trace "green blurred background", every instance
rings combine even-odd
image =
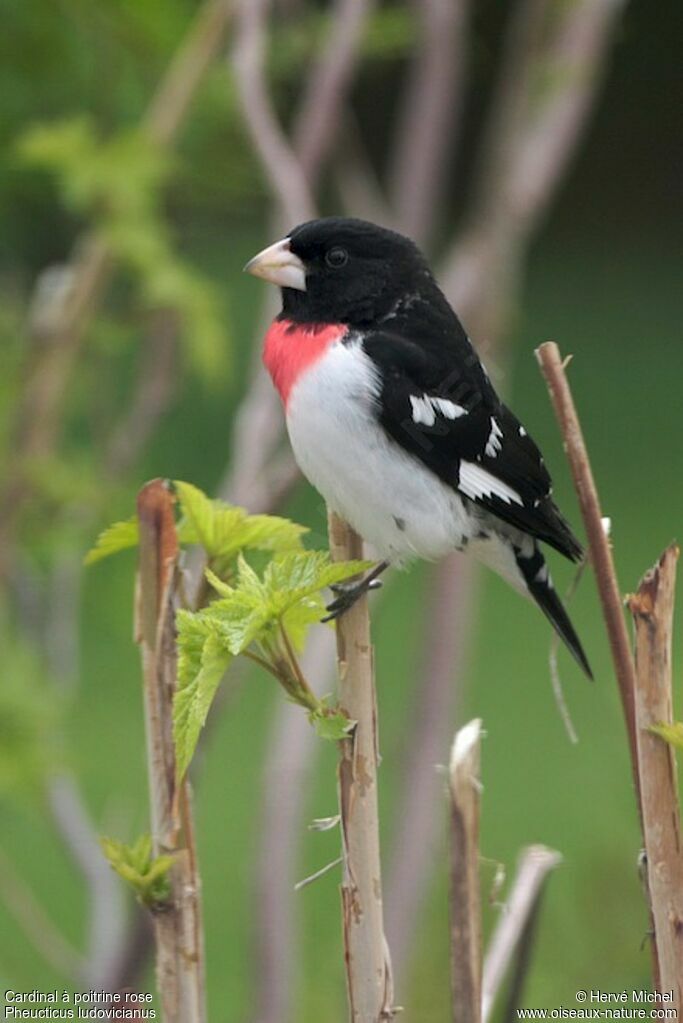
[[[34,494],[19,523],[2,612],[4,654],[0,700],[0,849],[43,908],[75,946],[87,952],[87,891],[56,830],[45,800],[45,779],[64,767],[75,775],[98,832],[129,839],[146,829],[147,807],[138,653],[131,640],[134,557],[128,553],[90,569],[74,584],[79,616],[77,647],[55,666],[48,626],[59,596],[59,566],[80,558],[101,527],[131,513],[137,487],[152,475],[186,479],[214,492],[225,469],[234,414],[246,386],[261,287],[239,273],[247,258],[269,241],[269,193],[242,122],[233,79],[220,59],[205,78],[172,158],[161,160],[125,132],[133,128],[196,8],[188,0],[26,3],[3,0],[0,70],[0,327],[4,366],[0,388],[3,463],[12,472],[14,413],[28,360],[27,309],[36,278],[46,267],[68,259],[73,241],[92,218],[116,230],[122,263],[70,377],[62,443],[54,455],[29,467]],[[681,262],[675,227],[680,223],[680,76],[672,45],[681,28],[681,6],[669,0],[653,9],[642,1],[624,5],[595,113],[565,181],[531,249],[508,334],[503,389],[547,454],[560,503],[578,526],[578,514],[556,426],[532,350],[550,336],[574,356],[571,379],[613,536],[621,585],[628,591],[678,531],[683,490],[679,436],[683,351],[679,343]],[[546,894],[524,1005],[574,1007],[577,988],[613,991],[648,986],[647,917],[635,868],[639,838],[623,725],[593,582],[588,574],[572,603],[572,615],[593,665],[597,682],[589,686],[561,653],[562,680],[581,743],[570,745],[553,700],[547,669],[549,634],[544,619],[494,577],[484,575],[456,724],[476,715],[484,720],[482,855],[512,871],[520,846],[542,841],[565,857]],[[281,693],[262,675],[252,672],[216,712],[196,777],[197,826],[205,899],[210,1020],[251,1020],[260,977],[252,930],[264,757]],[[381,808],[386,852],[401,803],[398,783],[410,732],[427,572],[418,566],[392,581],[373,618],[381,719]],[[103,478],[101,453],[113,424],[125,408],[153,309],[171,293],[184,318],[176,343],[176,388],[154,435],[121,479]],[[296,1023],[343,1019],[344,996],[337,883],[333,872],[298,894]],[[406,1019],[432,1023],[449,1018],[445,827],[432,852],[433,876],[425,909],[414,922],[414,956],[398,988]],[[406,71],[415,32],[412,8],[383,4],[365,43],[354,105],[372,140],[372,157],[381,175],[394,93]],[[302,67],[325,26],[326,7],[292,4],[296,17],[277,23],[269,70],[279,109],[287,121]],[[470,105],[458,165],[464,167],[495,72],[507,4],[478,4],[472,23]],[[71,986],[70,979],[45,962],[6,905],[0,907],[0,982],[17,989]],[[311,763],[306,819],[335,812],[335,752],[325,747]],[[301,878],[337,855],[337,835],[301,832]],[[286,512],[321,535],[324,525],[319,499],[303,484],[291,497]],[[466,200],[458,175],[442,223],[456,224]],[[335,212],[334,191],[324,189],[324,211]],[[487,930],[499,911],[485,901]],[[564,586],[571,576],[559,563],[554,570]],[[495,870],[484,864],[485,896]]]

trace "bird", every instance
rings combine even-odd
[[[325,217],[303,223],[253,257],[243,270],[281,288],[282,308],[266,332],[262,359],[282,400],[290,442],[300,470],[326,501],[377,553],[380,561],[360,582],[338,586],[327,618],[342,615],[362,593],[381,584],[378,576],[390,565],[401,566],[416,558],[436,560],[455,550],[471,553],[539,606],[587,676],[593,675],[580,640],[555,589],[541,545],[547,545],[576,563],[583,558],[583,549],[553,499],[551,478],[538,446],[513,412],[501,401],[466,332],[415,242],[395,231],[354,217]]]

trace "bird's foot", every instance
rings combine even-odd
[[[331,585],[330,588],[335,595],[335,599],[326,607],[328,614],[320,620],[324,623],[336,619],[350,609],[363,594],[381,587],[383,581],[377,577],[387,568],[387,563],[381,561],[368,575],[358,582],[350,583],[339,583]]]

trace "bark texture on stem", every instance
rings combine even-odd
[[[535,915],[549,873],[562,863],[562,856],[557,852],[541,845],[535,845],[524,849],[520,856],[516,874],[509,897],[502,911],[495,929],[490,939],[484,964],[482,986],[482,1018],[485,1023],[490,1018],[497,995],[512,961],[519,948],[530,921]]]
[[[373,1023],[392,1018],[393,983],[388,948],[384,934],[379,836],[377,781],[378,755],[376,700],[367,596],[363,595],[337,622],[337,647],[340,706],[355,725],[349,737],[341,742],[338,780],[342,843],[342,883],[341,888],[345,962],[351,1023]],[[330,551],[334,561],[362,558],[362,540],[335,513],[329,512]]]
[[[659,972],[659,991],[675,993],[673,1006],[679,1017],[683,1006],[683,857],[676,766],[673,748],[662,738],[649,730],[652,725],[671,724],[673,719],[672,678],[672,637],[676,564],[680,549],[672,544],[642,580],[637,592],[629,598],[629,608],[634,618],[636,653],[636,675],[635,708],[643,823],[650,905],[654,923]]]
[[[155,480],[143,487],[138,496],[138,518],[140,531],[139,562],[136,608],[136,632],[142,655],[144,682],[144,703],[151,812],[151,825],[154,855],[173,854],[176,859],[170,872],[171,902],[153,913],[157,958],[157,982],[165,1023],[205,1023],[204,953],[201,920],[200,892],[188,782],[184,781],[176,792],[176,768],[172,729],[172,705],[176,684],[176,567],[179,550],[173,515],[173,498],[163,481]]]
[[[450,901],[452,1002],[454,1023],[479,1023],[481,1016],[481,965],[482,949],[479,862],[480,767],[481,719],[474,719],[457,732],[452,747],[449,774],[450,818],[451,843],[450,848]]]
[[[565,366],[558,347],[554,342],[545,342],[535,352],[548,386],[570,464],[588,540],[589,550],[606,624],[627,730],[636,790],[639,788],[634,702],[635,682],[635,667],[623,612],[623,601],[616,574],[610,544],[603,528],[601,507],[582,431],[565,372]]]
[[[604,617],[627,730],[631,766],[641,827],[645,834],[635,713],[636,670],[623,611],[623,601],[615,570],[610,544],[603,525],[600,503],[582,431],[565,372],[565,363],[555,342],[546,342],[535,351],[548,386],[570,464],[588,539],[590,559],[593,568]],[[652,955],[652,967],[655,986],[659,985],[657,937],[653,928]]]

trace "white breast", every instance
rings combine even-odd
[[[294,384],[287,406],[287,425],[294,453],[304,474],[332,507],[384,557],[397,562],[413,556],[433,559],[461,546],[472,532],[473,524],[458,495],[389,438],[377,422],[375,410],[380,385],[373,365],[357,342],[337,343]]]

